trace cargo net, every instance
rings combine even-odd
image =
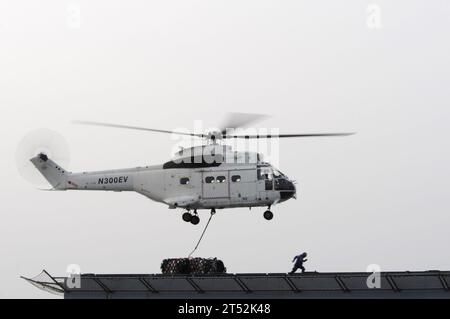
[[[174,258],[170,259],[164,259],[161,265],[161,270],[163,274],[215,274],[226,273],[226,267],[222,261],[215,258]]]

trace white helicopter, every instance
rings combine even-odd
[[[267,220],[274,218],[270,208],[274,205],[296,197],[296,187],[293,181],[269,163],[263,161],[262,155],[258,153],[233,151],[231,146],[222,144],[224,139],[259,139],[305,137],[346,136],[354,133],[285,134],[271,135],[240,135],[230,134],[230,129],[212,131],[205,134],[185,133],[123,125],[84,121],[77,121],[82,124],[186,135],[207,140],[207,144],[184,149],[177,153],[173,159],[161,165],[103,171],[72,173],[62,167],[43,152],[32,158],[31,162],[52,186],[54,190],[75,190],[134,191],[158,202],[165,203],[170,209],[183,208],[182,219],[195,225],[199,224],[198,209],[209,209],[213,215],[217,209],[243,207],[268,207],[263,216]],[[242,113],[235,113],[233,126],[224,127],[242,127],[249,119]]]

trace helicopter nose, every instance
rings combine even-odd
[[[293,186],[294,190],[292,198],[293,197],[295,199],[297,199],[297,189],[296,185],[292,182],[291,182]]]
[[[287,179],[285,179],[283,183],[283,187],[281,189],[280,193],[280,197],[282,201],[285,201],[291,198],[296,198],[296,187],[293,182]]]
[[[291,196],[288,198],[292,198],[297,199],[297,190],[295,185],[293,181],[289,181],[290,187],[290,188],[292,191]]]
[[[294,191],[281,191],[280,193],[280,197],[281,201],[285,201],[291,198],[296,198],[296,192]]]

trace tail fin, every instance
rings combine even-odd
[[[51,185],[55,189],[62,190],[66,189],[67,179],[67,171],[48,158],[47,154],[40,153],[35,157],[30,160],[39,171]]]

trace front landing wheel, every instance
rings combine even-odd
[[[268,211],[265,211],[263,215],[266,220],[271,220],[273,217],[273,213],[271,211],[267,210]]]

